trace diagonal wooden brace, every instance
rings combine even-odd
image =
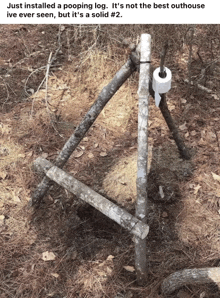
[[[47,177],[66,189],[101,212],[108,217],[113,220],[136,236],[142,239],[146,238],[149,232],[149,226],[130,214],[126,211],[107,199],[76,179],[47,160],[39,157],[35,160],[34,165],[35,170],[39,172],[43,172]]]

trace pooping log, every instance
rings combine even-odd
[[[215,267],[213,268],[207,268],[191,269],[187,269],[180,271],[178,271],[172,274],[165,279],[162,284],[161,288],[163,295],[168,295],[172,293],[181,287],[185,285],[197,285],[202,284],[213,283],[217,285],[218,286],[220,286],[220,269],[219,267]]]
[[[150,64],[151,54],[151,35],[147,34],[142,34],[141,37],[140,64],[139,87],[138,91],[139,101],[138,124],[138,149],[137,172],[137,183],[136,181],[137,190],[136,217],[146,223],[148,212],[147,185],[147,175],[148,153],[148,111],[149,89]],[[145,283],[147,279],[147,265],[146,244],[146,240],[135,237],[135,263],[137,278],[138,283],[141,285]]]
[[[109,100],[123,84],[134,71],[135,71],[136,67],[130,58],[128,60],[116,74],[112,80],[108,85],[103,88],[97,99],[91,107],[85,116],[82,121],[77,127],[74,132],[70,137],[59,154],[55,161],[55,165],[61,168],[63,167],[71,155],[85,135]],[[34,192],[30,201],[30,206],[38,207],[42,199],[51,185],[51,181],[48,177],[44,177]]]
[[[77,196],[79,198],[83,200],[88,203],[107,216],[129,231],[136,236],[142,238],[140,239],[145,239],[148,234],[149,230],[149,226],[130,214],[126,211],[105,198],[90,188],[62,170],[55,166],[47,160],[42,158],[37,158],[34,163],[34,167],[36,171],[40,172],[44,172],[49,179],[54,181],[58,184]]]

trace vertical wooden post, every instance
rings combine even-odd
[[[137,194],[136,213],[136,217],[146,223],[147,219],[148,211],[147,188],[147,174],[148,152],[148,111],[149,89],[150,68],[151,50],[151,36],[148,34],[142,34],[141,37],[140,62],[140,67],[139,88],[138,90],[139,100],[138,127],[138,149],[137,172]],[[143,285],[147,279],[148,269],[146,249],[146,239],[143,240],[138,237],[135,237],[135,264],[138,284]]]

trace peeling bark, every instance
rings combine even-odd
[[[110,99],[128,78],[132,74],[136,67],[132,61],[129,59],[116,74],[112,80],[108,85],[103,88],[97,99],[91,107],[80,124],[77,127],[74,132],[66,143],[58,156],[55,161],[55,165],[61,168],[63,167],[69,158],[72,153],[76,148],[96,119],[102,110]],[[42,199],[48,190],[51,185],[51,181],[48,177],[44,177],[34,192],[30,201],[30,206],[38,207]]]
[[[79,198],[83,200],[104,214],[108,217],[113,220],[136,236],[142,238],[140,239],[145,239],[148,234],[149,230],[148,225],[144,223],[140,220],[130,214],[125,210],[116,205],[90,188],[62,170],[55,166],[50,162],[45,159],[41,158],[37,158],[35,162],[34,161],[34,166],[37,171],[44,172],[49,179],[54,181],[58,184],[77,196]]]
[[[140,69],[139,88],[138,90],[139,100],[138,127],[138,149],[137,172],[137,194],[136,213],[136,217],[143,221],[141,222],[146,222],[148,213],[147,188],[147,174],[148,152],[148,110],[149,88],[150,64],[149,62],[151,58],[151,36],[148,34],[142,34],[141,37]],[[137,278],[138,282],[140,285],[145,283],[147,278],[147,266],[146,245],[146,241],[136,237],[135,240],[135,263]]]
[[[180,271],[178,271],[172,274],[164,280],[161,287],[163,295],[167,295],[171,294],[178,289],[183,286],[188,285],[196,285],[209,283],[213,283],[217,285],[218,286],[220,286],[220,267],[215,267],[217,268],[207,268],[191,269],[187,269]]]

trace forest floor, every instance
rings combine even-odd
[[[74,56],[78,43],[87,42],[81,26],[35,25],[0,25],[0,78],[1,86],[0,105],[0,260],[0,297],[39,297],[68,298],[72,297],[149,298],[162,298],[160,287],[163,280],[173,272],[187,268],[220,267],[220,167],[219,163],[220,143],[220,63],[216,58],[220,53],[218,38],[212,40],[213,49],[200,49],[198,45],[199,38],[205,34],[207,28],[200,26],[196,29],[190,69],[192,80],[207,88],[202,90],[195,86],[189,86],[185,81],[188,71],[189,45],[183,44],[180,51],[175,50],[175,55],[168,55],[166,66],[172,70],[172,88],[167,94],[168,107],[193,157],[189,161],[181,158],[160,111],[150,96],[149,125],[148,196],[150,201],[149,222],[150,230],[147,240],[149,275],[146,285],[141,287],[137,285],[134,264],[134,240],[130,234],[106,217],[65,190],[55,185],[46,195],[38,209],[27,207],[31,196],[41,179],[32,169],[33,161],[40,156],[53,161],[101,91],[128,58],[129,52],[125,46],[116,48],[108,44],[102,50],[96,46],[97,34],[95,25],[91,30],[94,34],[91,46]],[[79,180],[133,214],[135,210],[136,190],[137,132],[138,98],[137,92],[139,76],[137,72],[130,77],[109,102],[70,158],[64,169]],[[186,286],[169,296],[180,298],[219,298],[219,290],[215,285]],[[152,63],[154,67],[159,67],[159,56],[152,50]],[[49,71],[49,76],[45,77],[50,52],[54,59]],[[168,198],[165,204],[161,199],[160,188]],[[158,29],[150,25],[149,33]]]

